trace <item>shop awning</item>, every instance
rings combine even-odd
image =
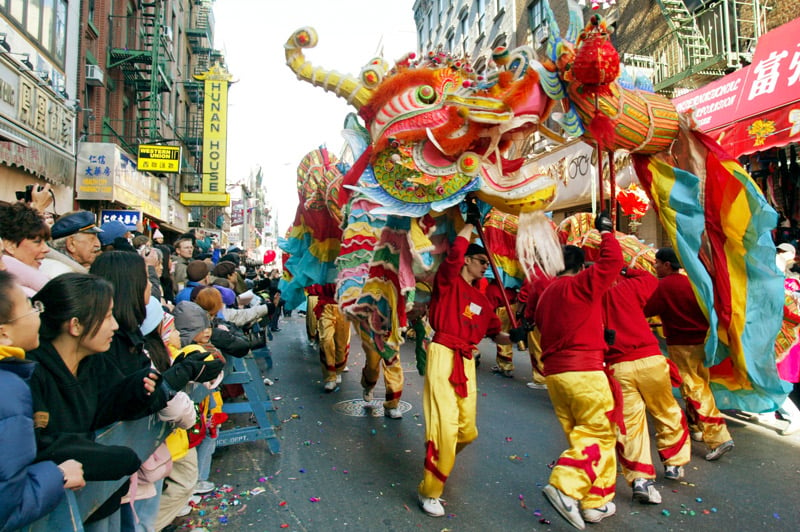
[[[751,64],[704,87],[688,93],[672,100],[679,111],[694,110],[694,115],[698,128],[714,137],[733,155],[738,156],[800,141],[800,17],[765,34],[759,39]]]

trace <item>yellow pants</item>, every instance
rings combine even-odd
[[[540,333],[538,328],[534,328],[533,330],[529,331],[527,339],[528,343],[528,347],[532,368],[532,379],[535,384],[544,384],[546,381],[544,376],[541,372],[543,365],[541,360],[542,352],[540,341]]]
[[[351,330],[350,323],[336,304],[326,304],[317,324],[320,346],[320,359],[322,367],[323,379],[327,382],[336,380],[337,375],[341,373],[346,365],[349,352],[349,346]]]
[[[505,371],[513,371],[514,367],[513,358],[513,344],[505,345],[496,344],[496,363],[500,370]],[[501,306],[496,311],[496,313],[501,322],[501,331],[508,333],[511,328],[511,323],[506,306]],[[512,304],[512,310],[515,308]]]
[[[467,379],[467,397],[459,397],[449,379],[453,366],[453,351],[440,344],[432,342],[428,348],[423,394],[423,409],[426,425],[426,455],[423,479],[418,488],[419,494],[425,497],[436,498],[441,496],[447,479],[454,466],[456,454],[467,444],[473,441],[478,435],[476,423],[477,390],[475,364],[474,359],[464,359],[464,368]]]
[[[656,474],[650,451],[650,440],[647,423],[647,414],[651,414],[655,427],[656,446],[663,465],[684,465],[689,462],[691,449],[687,426],[684,414],[672,392],[668,362],[661,354],[636,360],[621,362],[610,366],[614,377],[620,384],[623,397],[623,412],[627,435],[618,434],[617,443],[618,456],[625,478],[630,485],[636,478],[656,479]]]
[[[365,389],[371,389],[375,387],[379,378],[381,365],[383,366],[384,379],[386,390],[385,394],[384,409],[398,408],[403,389],[404,377],[399,352],[389,360],[382,357],[375,348],[372,340],[363,325],[359,324],[358,330],[365,356],[365,366],[362,371],[361,386]]]
[[[579,372],[568,372],[546,376],[546,382],[555,413],[571,446],[561,454],[551,473],[549,482],[568,496],[580,501],[583,508],[599,508],[614,498],[616,478],[616,459],[615,455],[616,429],[612,424],[606,414],[613,409],[614,403],[607,377],[603,371],[583,371]]]
[[[690,430],[702,430],[704,442],[712,449],[727,441],[732,439],[721,413],[716,406],[715,400],[709,384],[710,377],[708,368],[704,366],[705,353],[703,345],[671,345],[667,347],[670,359],[675,363],[683,380],[680,390],[686,404],[687,414]]]
[[[307,334],[309,341],[314,341],[318,340],[317,325],[317,319],[314,311],[319,297],[314,295],[309,295],[307,298],[306,321]]]

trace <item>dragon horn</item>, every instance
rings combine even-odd
[[[349,75],[344,75],[336,71],[327,71],[320,67],[315,67],[303,56],[303,48],[314,48],[318,41],[317,33],[313,28],[304,27],[295,31],[284,45],[287,65],[294,71],[299,79],[310,82],[313,86],[318,86],[343,98],[358,110],[368,102],[372,95],[373,91],[366,87],[359,79]]]

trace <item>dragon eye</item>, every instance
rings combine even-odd
[[[416,93],[416,97],[421,103],[430,104],[435,102],[437,97],[436,93],[433,87],[428,85],[424,85],[417,88]]]

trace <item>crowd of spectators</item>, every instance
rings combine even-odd
[[[63,501],[67,490],[77,490],[93,482],[125,479],[121,487],[84,521],[84,530],[162,530],[178,516],[191,513],[200,495],[216,488],[208,479],[218,425],[223,421],[221,384],[227,357],[241,357],[264,346],[268,335],[278,330],[279,292],[267,273],[253,267],[235,246],[224,250],[201,229],[194,229],[168,243],[159,228],[149,234],[116,221],[97,225],[94,213],[78,209],[59,216],[45,216],[51,198],[48,187],[35,190],[31,202],[0,202],[0,384],[7,396],[0,410],[0,447],[14,451],[0,465],[0,530],[16,530],[44,517]],[[164,442],[152,442],[156,452],[143,461],[130,447],[97,443],[95,433],[113,423],[156,415],[172,429]]]

